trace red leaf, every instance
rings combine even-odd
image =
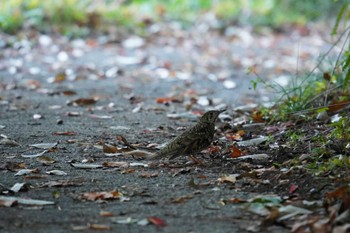
[[[161,227],[167,226],[166,225],[165,221],[157,217],[154,217],[152,216],[147,218],[149,222],[153,223],[151,224]]]
[[[68,136],[72,136],[78,134],[75,132],[68,131],[64,132],[53,132],[52,135],[57,135]]]
[[[342,203],[343,207],[348,208],[350,208],[350,186],[342,186],[331,192],[327,193],[327,196],[328,202],[337,201],[335,200],[340,200]]]
[[[243,155],[244,154],[240,149],[235,146],[231,146],[230,151],[231,152],[230,157],[233,158],[239,157]]]
[[[328,106],[328,112],[329,112],[333,113],[338,111],[348,106],[349,104],[350,106],[350,100],[348,100],[344,101],[334,102]]]
[[[291,194],[295,192],[298,188],[298,185],[292,184],[289,189],[289,194]]]

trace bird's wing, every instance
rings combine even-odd
[[[196,125],[177,137],[172,141],[169,144],[170,149],[169,147],[168,155],[175,157],[182,155],[187,155],[193,153],[195,153],[203,149],[208,146],[211,142],[211,137],[208,133],[208,126],[206,125]]]

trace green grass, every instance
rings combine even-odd
[[[57,31],[63,33],[68,33],[70,29],[74,30],[78,27],[83,27],[87,28],[88,32],[93,29],[109,25],[128,28],[143,27],[146,19],[154,21],[169,20],[176,20],[189,25],[193,22],[205,12],[211,12],[216,15],[223,25],[234,23],[271,26],[276,27],[286,23],[296,23],[303,24],[306,22],[328,16],[334,10],[340,9],[340,2],[336,3],[330,0],[316,0],[312,1],[292,0],[267,0],[263,1],[259,0],[219,0],[215,1],[207,0],[164,0],[160,1],[152,0],[138,0],[120,1],[123,3],[116,3],[119,1],[105,0],[48,0],[44,1],[38,0],[5,0],[0,6],[0,26],[1,30],[7,33],[15,33],[19,30],[26,27],[32,27],[46,31]]]

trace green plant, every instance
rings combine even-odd
[[[24,21],[24,18],[22,12],[21,1],[17,0],[9,0],[2,4],[0,8],[0,26],[3,30],[4,31],[9,33],[13,33],[21,27]]]
[[[31,26],[48,31],[64,29],[66,33],[70,26],[73,28],[91,26],[91,15],[99,16],[103,22],[110,25],[121,26],[130,28],[143,27],[142,21],[146,18],[152,21],[165,20],[175,20],[180,21],[184,25],[190,26],[195,21],[204,13],[208,12],[212,12],[220,21],[219,25],[227,25],[233,22],[277,27],[285,23],[304,23],[310,20],[317,19],[323,15],[327,15],[336,4],[329,1],[319,0],[312,1],[292,0],[281,1],[277,0],[268,0],[264,1],[258,0],[219,0],[215,1],[207,0],[195,0],[191,1],[181,0],[140,0],[122,1],[100,0],[64,0],[60,1],[50,0],[45,1],[35,0],[6,0],[0,6],[0,29],[9,33],[14,33],[25,25],[29,24]],[[317,11],[315,11],[315,5],[317,5]]]
[[[320,160],[321,161],[316,161],[312,163],[309,163],[307,167],[316,175],[320,175],[334,171],[338,168],[342,169],[343,168],[349,168],[350,166],[350,158],[346,156],[334,156],[324,161]]]
[[[330,126],[334,128],[330,134],[330,137],[335,140],[339,139],[350,140],[350,120],[349,118],[345,116],[346,117],[341,117],[338,121],[331,123]]]

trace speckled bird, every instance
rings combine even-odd
[[[152,159],[157,159],[167,157],[170,159],[172,159],[182,155],[192,155],[199,152],[204,149],[210,145],[213,139],[215,131],[215,123],[219,115],[227,109],[222,110],[212,110],[207,112],[203,114],[198,123],[193,126],[172,140],[164,147],[157,152],[152,156]]]

